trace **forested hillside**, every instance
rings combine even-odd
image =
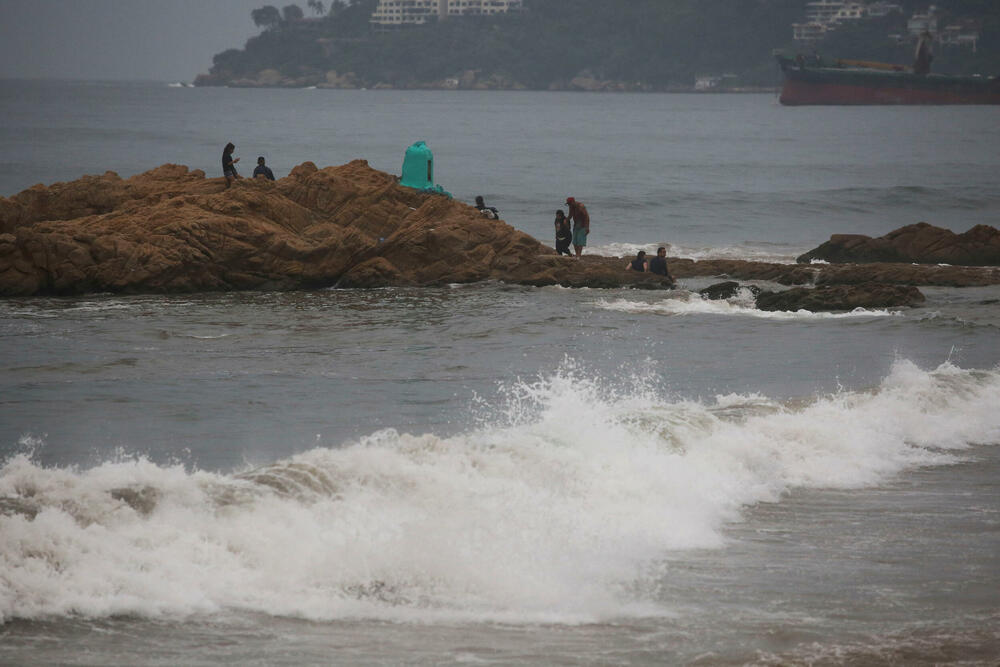
[[[791,23],[804,20],[805,0],[526,0],[522,13],[487,17],[454,17],[443,21],[379,32],[368,22],[377,0],[356,0],[351,4],[336,2],[328,14],[306,19],[298,8],[286,7],[282,16],[274,7],[261,8],[270,12],[261,34],[250,39],[242,50],[232,49],[216,55],[210,72],[197,78],[198,85],[265,85],[353,87],[435,87],[658,90],[691,87],[698,76],[736,75],[724,79],[734,86],[776,86],[780,79],[771,55],[774,48],[793,52],[804,48],[792,40]],[[905,17],[927,5],[901,0],[905,12],[861,22],[837,30],[813,47],[825,56],[876,59],[906,63],[912,58],[912,43],[905,36]],[[974,17],[983,26],[975,53],[968,47],[939,47],[936,69],[954,72],[1000,73],[1000,3],[993,0],[937,0],[945,18]],[[904,40],[889,39],[892,33],[904,33]]]

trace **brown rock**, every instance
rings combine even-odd
[[[849,311],[858,308],[882,308],[911,306],[923,303],[926,297],[914,286],[888,285],[874,283],[865,283],[858,285],[821,286],[814,288],[796,287],[782,292],[762,291],[757,295],[756,302],[758,309],[766,311],[794,311],[802,309],[815,312],[826,311]]]
[[[169,164],[125,180],[112,173],[47,187],[36,186],[9,199],[0,199],[0,295],[73,294],[100,291],[131,293],[300,288],[331,286],[441,285],[493,279],[531,285],[669,288],[669,281],[658,276],[623,271],[620,259],[588,257],[581,261],[556,256],[554,250],[501,221],[486,220],[470,205],[397,185],[396,179],[358,160],[345,165],[320,169],[307,161],[279,181],[241,179],[227,190],[223,179],[206,179],[204,173]]]
[[[852,262],[859,263],[882,262],[914,262],[924,264],[947,264],[967,266],[1000,266],[1000,230],[986,225],[977,225],[962,235],[922,222],[899,228],[882,237],[874,238],[862,235],[832,235],[829,241],[799,257],[798,262],[807,263],[815,259],[836,263]]]

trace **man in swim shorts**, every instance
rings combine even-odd
[[[583,249],[586,245],[587,239],[590,229],[590,219],[586,207],[581,203],[576,201],[574,197],[568,197],[566,200],[569,210],[568,219],[572,220],[573,224],[573,244],[577,259],[581,257]]]

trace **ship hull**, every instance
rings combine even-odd
[[[1000,80],[995,78],[946,76],[933,74],[922,75],[906,72],[801,65],[788,59],[779,59],[786,80],[779,98],[781,104],[790,106],[809,105],[985,105],[1000,104]]]

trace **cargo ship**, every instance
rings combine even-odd
[[[781,104],[790,106],[809,105],[973,105],[1000,104],[1000,77],[954,76],[938,74],[917,74],[908,66],[853,60],[824,61],[816,57],[788,57],[776,52],[776,57],[784,76],[784,83],[779,99]]]

